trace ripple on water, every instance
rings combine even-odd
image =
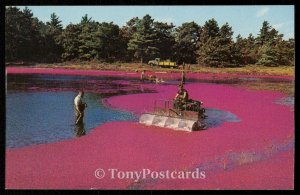
[[[290,97],[286,97],[276,100],[275,103],[289,106],[293,106],[294,104],[294,100],[295,102],[294,97],[288,96]]]

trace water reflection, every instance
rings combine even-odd
[[[75,129],[74,130],[76,137],[80,137],[84,135],[86,135],[85,127],[83,122],[75,124]]]
[[[87,92],[99,93],[103,97],[108,97],[116,95],[120,95],[140,93],[147,93],[156,92],[152,89],[148,88],[141,88],[141,82],[133,78],[117,77],[112,77],[104,76],[106,77],[84,76],[60,75],[43,75],[35,74],[31,75],[9,74],[7,76],[7,89],[11,91],[13,90],[16,91],[52,91],[50,92],[59,91],[73,91],[79,89],[83,89]]]

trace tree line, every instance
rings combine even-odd
[[[294,39],[284,40],[282,35],[266,21],[264,21],[259,33],[255,38],[251,33],[246,39],[238,35],[234,41],[232,27],[227,23],[220,27],[215,19],[211,19],[207,21],[201,26],[194,22],[187,22],[177,27],[172,24],[156,21],[148,14],[141,18],[135,17],[129,20],[124,27],[120,27],[112,22],[104,22],[100,23],[85,15],[78,24],[70,24],[63,28],[60,19],[55,13],[51,14],[49,21],[45,23],[34,17],[32,11],[26,7],[22,10],[16,7],[5,7],[5,58],[6,62],[15,61],[45,62],[50,63],[77,60],[82,61],[117,62],[137,62],[144,63],[153,58],[169,59],[180,64],[182,63],[199,64],[208,66],[223,67],[227,67],[242,66],[250,64],[255,64],[269,66],[281,66],[294,65]]]

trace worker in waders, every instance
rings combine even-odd
[[[84,95],[84,93],[81,89],[76,97],[75,96],[74,103],[74,109],[76,118],[75,123],[76,124],[81,124],[83,123],[84,111],[86,107],[87,109],[87,104],[85,103],[83,99]]]

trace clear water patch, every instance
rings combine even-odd
[[[208,128],[216,127],[221,125],[226,122],[241,122],[241,121],[237,116],[232,113],[228,111],[226,111],[210,108],[206,108],[205,114],[207,115],[207,119],[206,117],[203,122],[207,125]]]
[[[137,121],[137,117],[131,113],[112,109],[107,107],[102,104],[100,95],[90,93],[86,93],[84,98],[88,106],[85,112],[84,121],[84,125],[75,125],[75,117],[73,105],[73,100],[77,93],[75,92],[7,92],[6,101],[6,147],[10,148],[21,147],[36,144],[48,143],[78,137],[84,135],[97,126],[110,121]]]

